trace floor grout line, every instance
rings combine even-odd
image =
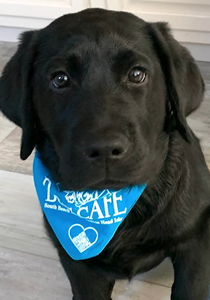
[[[171,285],[170,287],[166,285],[159,283],[161,284],[153,282],[152,282],[148,280],[142,280],[134,277],[133,279],[135,279],[137,281],[143,282],[155,285],[170,289],[171,289]]]
[[[26,254],[33,256],[38,257],[45,259],[59,262],[59,256],[58,259],[51,258],[44,256],[40,255],[36,255],[36,254],[24,251],[19,250],[12,248],[4,246],[3,247],[0,243],[0,250],[1,248],[16,252]]]
[[[7,139],[11,136],[14,131],[16,130],[17,126],[3,139],[0,143],[0,145]]]

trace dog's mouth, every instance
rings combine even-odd
[[[103,190],[108,189],[119,190],[133,185],[135,184],[130,183],[130,182],[118,180],[104,179],[105,180],[96,181],[92,182],[87,185],[79,184],[69,184],[67,183],[61,184],[63,189],[65,190],[82,191],[90,189],[88,190]]]
[[[93,184],[88,187],[92,190],[99,190],[110,189],[119,190],[123,188],[125,188],[132,185],[132,184],[125,181],[123,181],[107,179],[108,180],[103,180],[99,182]]]

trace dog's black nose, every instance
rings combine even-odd
[[[127,138],[123,136],[119,136],[115,137],[111,137],[99,140],[94,141],[94,142],[87,146],[84,152],[87,158],[92,159],[97,159],[99,158],[104,159],[119,159],[123,158],[126,154],[128,150],[129,146],[129,142]]]

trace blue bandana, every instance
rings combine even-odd
[[[59,187],[53,180],[49,170],[44,166],[39,158],[39,154],[37,152],[35,155],[33,167],[34,180],[37,193],[42,209],[48,221],[61,244],[72,259],[77,260],[81,260],[90,258],[99,255],[113,237],[119,226],[126,217],[145,189],[146,184],[131,187],[118,190],[109,190],[109,189],[94,191],[90,190],[82,191],[62,191]]]

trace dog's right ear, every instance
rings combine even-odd
[[[20,43],[17,51],[8,63],[4,69],[0,81],[0,109],[7,118],[22,128],[22,135],[20,155],[21,159],[26,159],[32,152],[36,144],[36,134],[32,101],[33,67],[37,51],[38,37],[38,31],[30,31],[22,34]]]

